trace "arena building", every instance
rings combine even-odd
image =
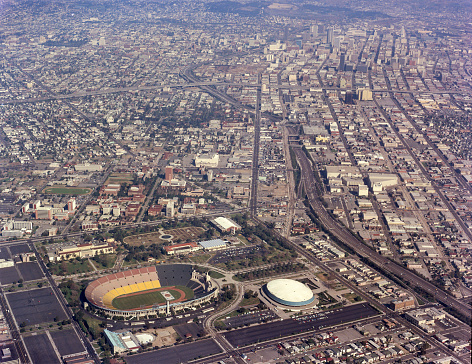
[[[262,291],[267,297],[277,305],[300,308],[311,305],[315,299],[312,291],[304,284],[295,280],[287,279],[275,279],[263,286]]]
[[[135,269],[107,275],[89,283],[85,291],[85,296],[88,302],[96,309],[110,317],[117,316],[140,319],[150,315],[169,314],[171,309],[178,310],[200,306],[208,303],[218,295],[218,290],[208,274],[201,274],[193,270],[192,266],[181,264],[160,265]]]

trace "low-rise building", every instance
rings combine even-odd
[[[241,227],[232,220],[228,218],[222,217],[218,217],[210,221],[220,232],[229,232],[233,234],[237,231],[241,230]]]
[[[113,244],[114,239],[108,239],[107,241],[97,242],[92,242],[80,244],[53,244],[47,247],[47,253],[49,257],[49,260],[55,262],[55,261],[68,260],[76,258],[87,258],[102,254],[110,254],[115,252],[115,248]]]
[[[188,254],[202,249],[201,245],[200,247],[196,242],[188,242],[190,243],[171,244],[173,245],[165,246],[163,248],[167,255],[183,254]]]
[[[212,239],[214,240],[203,241],[198,243],[204,250],[209,251],[224,249],[227,247],[228,242],[224,240],[220,239]]]

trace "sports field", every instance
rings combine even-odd
[[[175,299],[169,302],[178,302],[191,299],[194,297],[194,293],[192,289],[184,286],[174,286],[172,287],[162,287],[156,290],[151,290],[139,292],[127,295],[117,296],[112,302],[113,307],[120,310],[130,310],[153,306],[154,305],[162,305],[166,303],[166,300],[161,292],[166,291],[170,293]]]
[[[48,194],[54,194],[75,195],[82,195],[87,194],[91,192],[91,188],[85,188],[67,187],[61,186],[59,187],[53,186],[49,187],[46,187],[43,191],[43,193]]]
[[[124,183],[131,184],[133,181],[134,176],[130,173],[111,173],[108,178],[105,184],[119,184]]]

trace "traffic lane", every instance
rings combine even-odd
[[[354,305],[338,309],[326,314],[325,318],[320,318],[316,320],[312,319],[308,319],[304,321],[299,321],[292,319],[254,326],[225,333],[224,337],[235,347],[248,345],[259,342],[273,339],[310,330],[317,330],[373,316],[379,313],[367,303],[362,304]]]

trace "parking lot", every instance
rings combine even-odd
[[[15,283],[19,281],[20,280],[20,276],[16,268],[17,267],[7,267],[5,268],[1,268],[0,271],[0,282],[2,285]]]
[[[27,244],[21,244],[19,245],[13,245],[9,247],[10,251],[13,256],[29,252],[31,252],[31,250]]]
[[[131,364],[153,364],[157,363],[176,364],[184,363],[196,358],[208,356],[214,354],[220,353],[222,350],[215,341],[210,339],[184,344],[162,349],[155,351],[126,357],[126,363]]]
[[[27,326],[34,325],[46,322],[53,322],[55,317],[56,318],[61,321],[68,318],[67,317],[51,288],[47,287],[46,288],[36,289],[27,291],[5,294],[5,296],[8,301],[18,326],[23,323]]]
[[[188,323],[190,324],[186,324],[178,325],[173,327],[175,331],[179,334],[180,337],[184,338],[188,335],[192,335],[190,337],[197,338],[199,333],[202,331],[202,327],[199,326],[195,323]]]
[[[0,247],[0,259],[6,259],[4,260],[11,259],[11,255],[10,254],[6,248],[2,247],[1,249]]]
[[[17,267],[22,276],[24,281],[28,281],[35,280],[43,278],[43,274],[37,262],[25,262],[27,263],[23,263],[17,264]]]
[[[47,335],[43,333],[43,334],[36,335],[24,337],[24,341],[32,363],[37,364],[50,364],[61,363],[61,362],[55,353],[54,349]]]
[[[311,330],[317,330],[341,324],[376,315],[378,312],[366,303],[354,305],[345,307],[326,312],[322,315],[317,316],[309,315],[304,316],[297,319],[289,319],[253,326],[246,328],[234,330],[224,334],[225,338],[233,345],[238,347],[289,335],[303,332]]]
[[[225,250],[217,254],[211,259],[210,258],[209,264],[214,264],[223,263],[223,264],[229,261],[240,260],[245,259],[251,254],[261,254],[266,250],[262,246],[258,245],[256,246],[252,246],[241,248],[233,248]]]
[[[248,313],[234,317],[229,318],[224,320],[225,325],[229,328],[235,328],[253,324],[271,321],[279,317],[269,310],[265,310],[265,311],[253,313]]]
[[[73,329],[63,330],[59,331],[51,332],[51,336],[61,356],[69,355],[79,353],[86,351],[81,341]]]

